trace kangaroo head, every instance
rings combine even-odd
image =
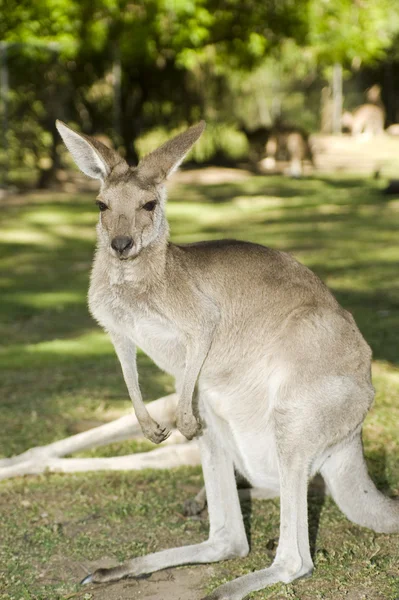
[[[341,123],[342,127],[348,128],[351,129],[353,125],[353,115],[351,112],[347,111],[344,111],[341,117]]]
[[[165,180],[179,165],[187,153],[203,132],[205,125],[204,120],[173,138],[143,158],[136,167],[130,167],[120,155],[94,138],[76,132],[61,121],[56,122],[58,130],[76,163],[83,173],[101,181],[101,188],[97,200],[100,212],[98,228],[99,243],[107,248],[114,257],[121,260],[132,259],[138,256],[142,249],[167,236],[168,229],[165,213],[165,203],[166,199]]]

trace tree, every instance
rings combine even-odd
[[[53,168],[42,174],[43,185],[56,166],[58,138],[54,126],[55,116],[79,123],[89,135],[101,131],[113,137],[116,146],[124,147],[127,159],[132,162],[138,161],[136,142],[141,132],[157,124],[170,128],[205,117],[230,119],[237,99],[242,98],[242,80],[269,57],[287,79],[304,64],[303,52],[307,62],[327,68],[337,62],[347,65],[354,61],[371,61],[382,56],[399,27],[397,9],[387,0],[261,0],[158,0],[36,0],[32,3],[9,0],[2,8],[0,39],[10,45],[10,85],[13,99],[11,117],[12,160],[20,159],[22,155],[41,164],[47,156]],[[247,90],[257,86],[257,77],[253,75]],[[269,65],[269,78],[273,80],[276,70]],[[248,92],[248,102],[253,102],[252,93]]]
[[[98,129],[112,129],[112,93],[104,94],[102,105],[98,106],[96,95],[91,93],[93,85],[106,79],[117,63],[121,65],[120,116],[123,123],[121,130],[128,160],[137,161],[135,141],[143,127],[158,122],[171,126],[198,118],[204,108],[204,90],[196,82],[202,66],[212,60],[219,71],[226,65],[249,68],[286,35],[295,35],[298,40],[303,39],[306,32],[303,7],[307,7],[307,0],[297,2],[269,0],[260,3],[256,0],[248,0],[244,6],[237,0],[149,0],[133,3],[122,0],[41,0],[27,5],[13,0],[5,7],[0,29],[0,37],[8,42],[21,44],[24,60],[15,58],[17,68],[12,83],[15,90],[22,90],[27,82],[26,73],[35,74],[31,80],[43,109],[43,126],[48,130],[54,111],[49,76],[57,87],[59,78],[68,79],[73,91],[67,103],[69,118],[83,117],[84,128],[91,134]],[[43,50],[51,45],[58,50],[57,62],[50,58]],[[60,69],[56,77],[56,64],[63,66],[65,73]],[[54,158],[56,141],[53,137],[52,152]],[[112,83],[108,78],[108,91],[112,91]],[[47,66],[43,73],[38,65]],[[19,68],[24,61],[24,69]]]
[[[343,98],[342,88],[343,76],[343,67],[350,65],[360,67],[361,63],[371,63],[384,57],[393,40],[395,35],[399,30],[399,7],[389,0],[335,0],[331,2],[327,0],[311,0],[309,7],[309,43],[318,62],[326,67],[327,75],[332,78],[332,124],[334,133],[341,132],[341,121]]]
[[[319,0],[311,0],[309,7],[309,25],[308,42],[320,64],[329,65],[336,63],[347,65],[373,62],[384,57],[394,38],[395,33],[399,31],[399,7],[390,0]]]

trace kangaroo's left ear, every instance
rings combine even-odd
[[[56,123],[57,128],[64,142],[81,171],[90,177],[104,181],[116,165],[125,161],[116,151],[109,148],[94,138],[89,136],[84,135],[75,131],[58,119]]]
[[[139,163],[137,170],[138,177],[143,180],[156,183],[160,183],[168,177],[172,172],[176,170],[188,152],[204,131],[206,125],[205,121],[201,121],[170,140],[143,158]]]

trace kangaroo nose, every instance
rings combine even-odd
[[[127,236],[118,236],[113,239],[111,243],[111,247],[116,251],[121,254],[126,250],[132,248],[133,244],[133,240],[131,237]]]

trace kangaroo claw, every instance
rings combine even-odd
[[[153,442],[153,443],[158,444],[166,440],[169,436],[171,432],[168,428],[160,425],[154,421],[148,426],[142,426],[142,430],[146,438]]]

